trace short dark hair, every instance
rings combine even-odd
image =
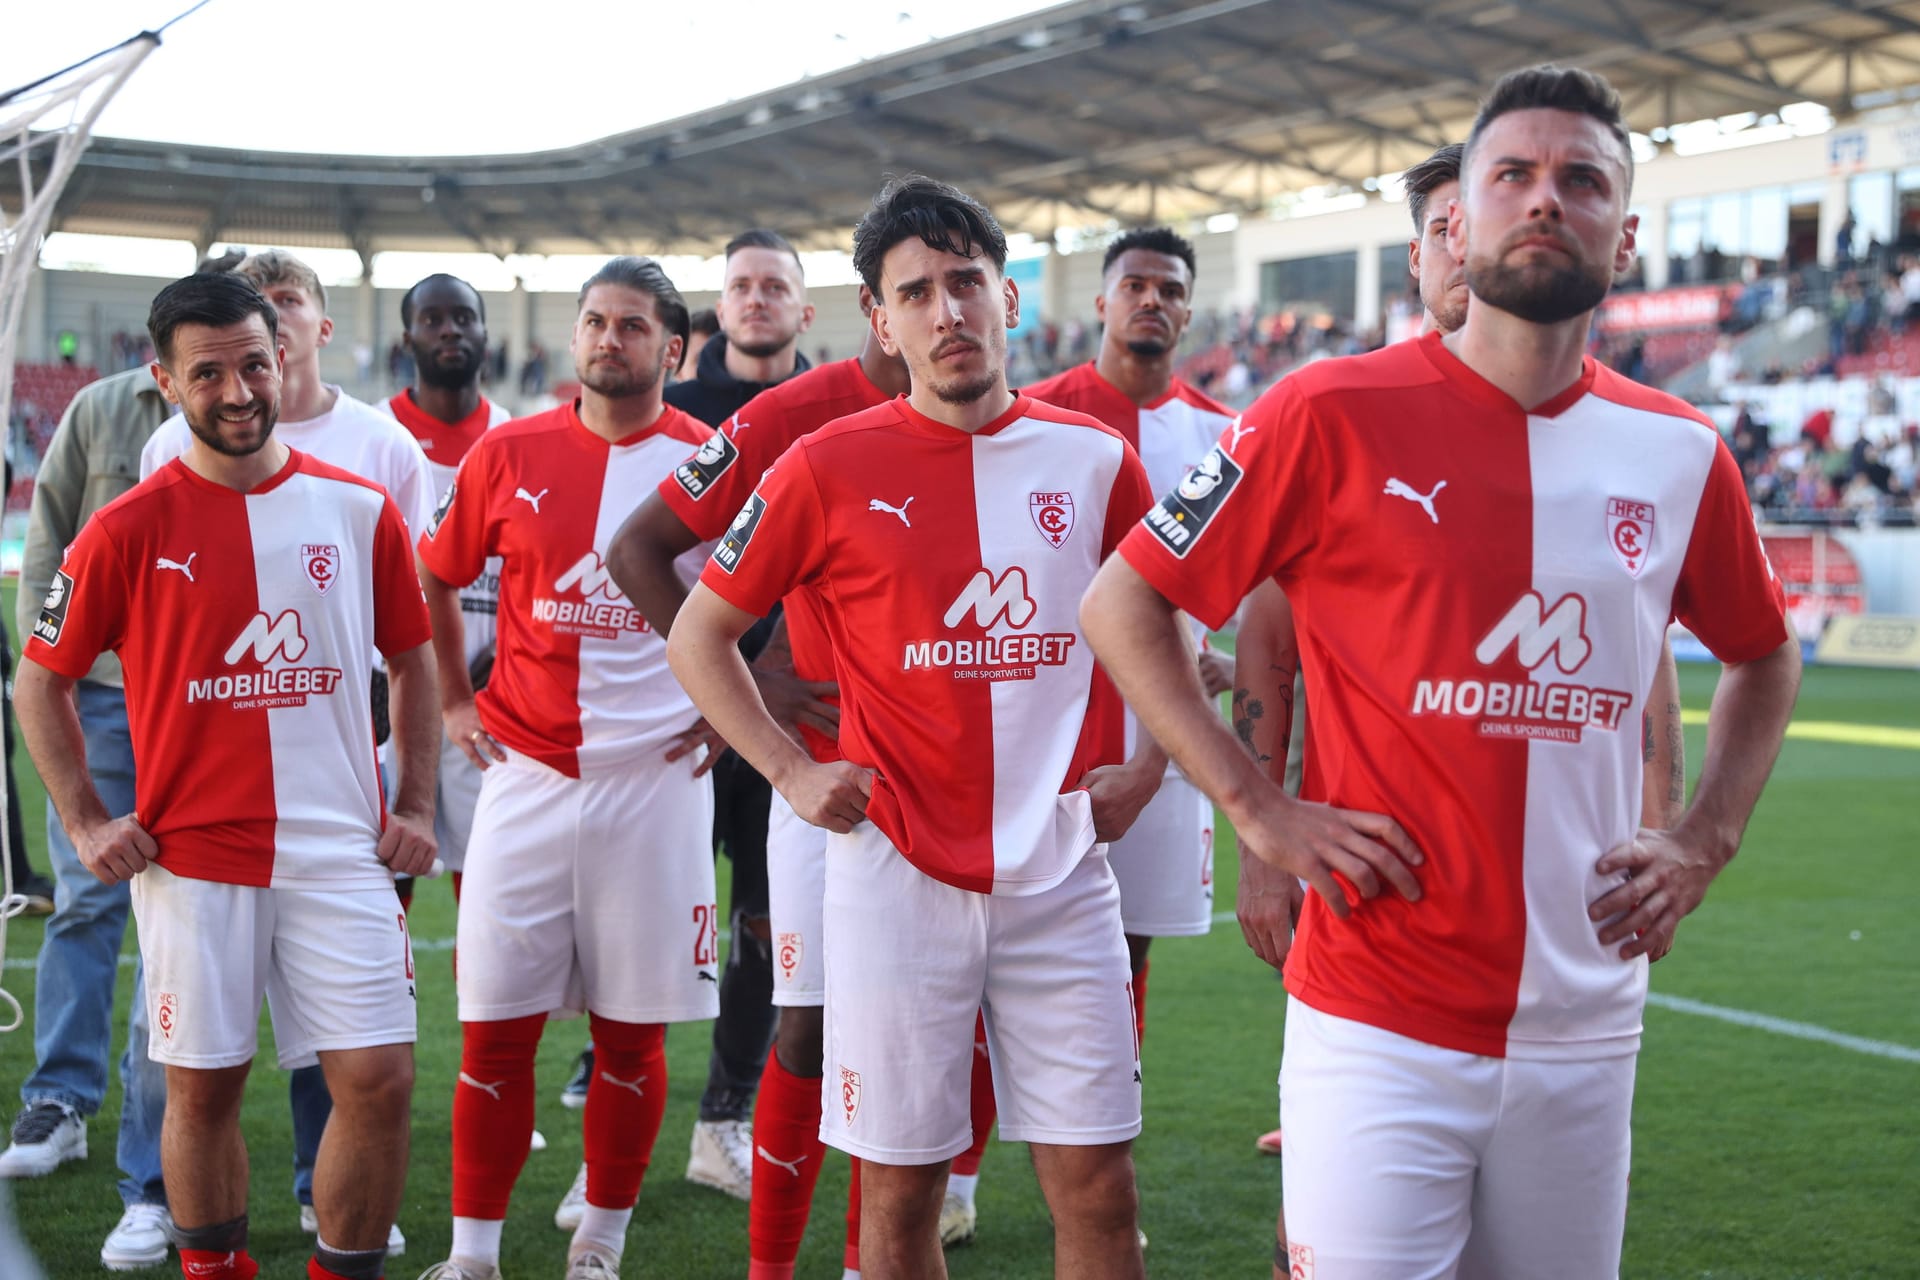
[[[984,253],[999,270],[1004,269],[1008,251],[1005,235],[990,211],[982,203],[951,185],[920,174],[889,178],[855,229],[853,240],[853,265],[866,285],[879,299],[881,262],[893,246],[915,237],[932,248],[967,258]]]
[[[1508,73],[1499,80],[1482,103],[1466,142],[1464,155],[1471,155],[1483,133],[1498,117],[1518,110],[1551,109],[1588,115],[1604,124],[1622,148],[1630,188],[1634,166],[1630,136],[1624,121],[1620,96],[1603,76],[1583,69],[1544,64]]]
[[[1166,227],[1135,228],[1118,236],[1107,247],[1102,267],[1103,276],[1126,251],[1138,249],[1177,258],[1184,262],[1191,276],[1197,275],[1197,264],[1194,246],[1185,238]]]
[[[576,306],[583,307],[587,295],[594,286],[604,284],[617,285],[652,295],[656,303],[656,310],[661,322],[685,344],[689,334],[689,310],[683,297],[658,263],[652,257],[620,256],[609,260],[583,284]]]
[[[234,271],[210,271],[191,274],[164,287],[153,299],[148,319],[148,330],[161,364],[171,361],[173,335],[182,324],[196,324],[223,329],[243,322],[252,314],[263,318],[271,342],[277,341],[277,311],[250,279]]]
[[[1459,181],[1465,147],[1462,143],[1451,143],[1437,149],[1427,158],[1404,171],[1402,179],[1416,238],[1424,236],[1428,201],[1433,191],[1449,182]]]
[[[800,258],[797,250],[785,237],[768,228],[752,228],[733,237],[725,246],[722,260],[729,260],[738,251],[749,248],[763,248],[783,253],[793,258],[796,268],[800,269]]]
[[[486,317],[484,300],[478,289],[462,278],[446,273],[433,273],[416,282],[403,296],[400,303],[400,311],[403,328],[410,328],[414,314],[415,296],[419,290],[431,284],[444,282],[454,284],[466,289],[475,296],[479,319],[484,323]]]
[[[689,321],[691,333],[696,333],[711,337],[721,332],[717,312],[714,308],[702,308],[692,313]]]

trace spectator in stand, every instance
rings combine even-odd
[[[1835,253],[1836,267],[1850,266],[1854,259],[1854,252],[1853,248],[1857,225],[1853,212],[1849,210],[1843,222],[1836,232],[1835,241]]]
[[[1717,394],[1722,394],[1728,386],[1740,377],[1740,361],[1733,348],[1732,336],[1723,334],[1716,341],[1714,349],[1708,358],[1708,380],[1710,388]],[[1634,377],[1634,373],[1628,372],[1627,376]]]
[[[1907,322],[1907,303],[1900,276],[1891,271],[1883,276],[1880,304],[1881,317],[1892,335],[1897,338],[1904,336]]]

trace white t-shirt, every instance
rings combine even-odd
[[[390,416],[328,384],[336,398],[332,409],[318,417],[298,422],[282,420],[274,427],[274,435],[289,447],[379,485],[389,492],[414,538],[430,523],[437,495],[425,455],[410,433]],[[183,416],[176,413],[158,428],[142,450],[140,475],[143,480],[186,451],[192,436]]]

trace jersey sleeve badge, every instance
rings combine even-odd
[[[728,471],[740,456],[738,448],[727,436],[724,428],[716,428],[695,454],[675,468],[674,479],[691,498],[698,500],[712,484]]]
[[[1176,488],[1146,513],[1144,524],[1176,557],[1185,558],[1242,478],[1242,468],[1216,443],[1189,472]]]
[[[59,643],[71,600],[74,583],[72,578],[65,570],[57,570],[54,574],[38,620],[34,627],[34,635],[50,646]]]
[[[427,535],[430,539],[436,536],[439,529],[455,500],[458,483],[457,476],[454,481],[450,482],[434,511],[426,531]]]
[[[714,550],[712,557],[722,570],[730,574],[734,572],[766,509],[766,501],[756,492],[736,517]]]

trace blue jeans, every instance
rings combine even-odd
[[[56,884],[56,909],[43,935],[35,997],[35,1070],[21,1088],[22,1101],[56,1100],[89,1117],[99,1111],[107,1091],[115,981],[130,905],[127,884],[104,885],[82,866],[73,846],[49,804],[47,819],[49,859]],[[160,1127],[165,1105],[165,1070],[148,1059],[144,986],[136,955],[135,982],[127,1045],[119,1063],[124,1095],[117,1154],[124,1202],[166,1203],[159,1156]],[[109,813],[120,815],[134,811],[134,766],[124,696],[121,689],[82,680],[75,690],[91,776]]]

